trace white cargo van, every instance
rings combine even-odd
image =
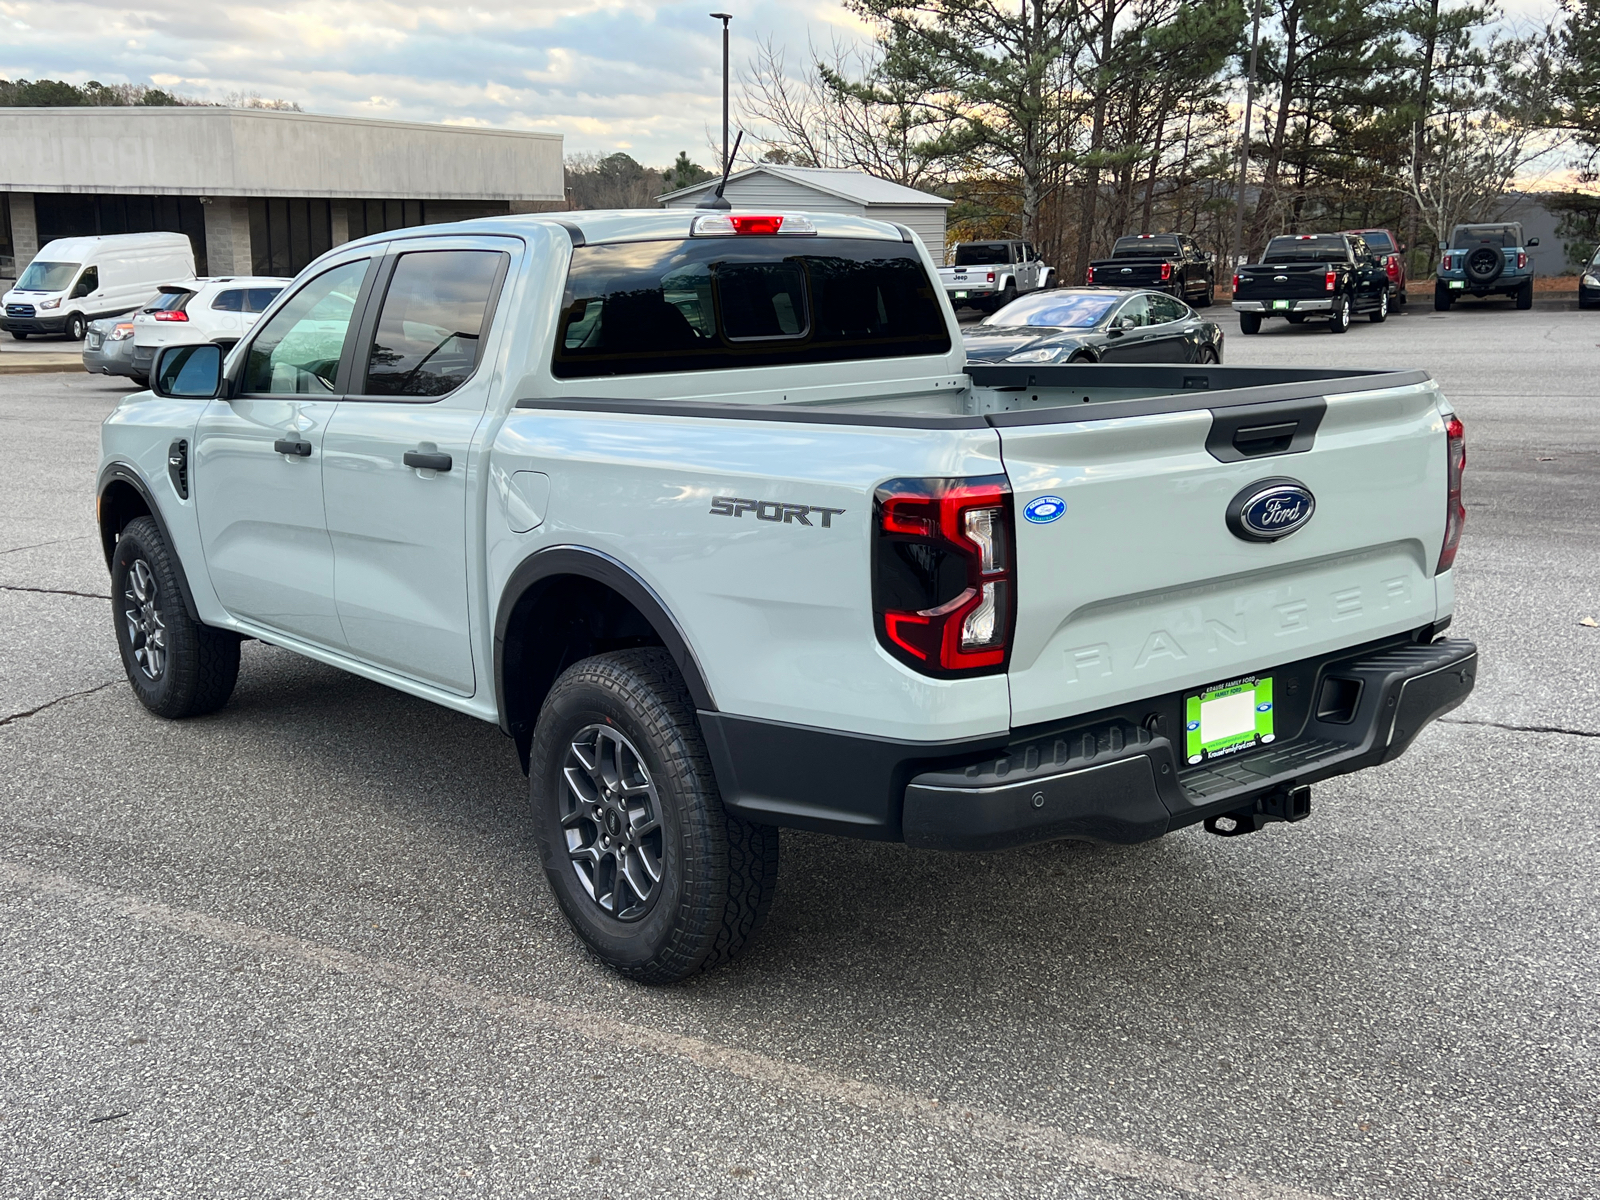
[[[0,327],[18,340],[41,334],[64,334],[71,340],[83,340],[88,321],[129,312],[146,304],[157,295],[160,285],[195,278],[193,247],[185,234],[159,232],[56,239],[44,246],[3,299]]]

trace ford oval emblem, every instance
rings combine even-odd
[[[1063,515],[1067,507],[1066,502],[1058,496],[1048,495],[1035,498],[1024,509],[1025,519],[1032,523],[1043,524],[1053,522]]]
[[[1307,524],[1315,512],[1315,499],[1309,488],[1299,481],[1288,477],[1276,477],[1257,481],[1239,492],[1226,508],[1226,522],[1230,531],[1243,540],[1259,542],[1274,542],[1293,533]]]

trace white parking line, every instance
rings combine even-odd
[[[56,897],[148,926],[282,958],[334,973],[359,977],[410,993],[430,996],[464,1008],[606,1043],[674,1056],[696,1065],[815,1098],[882,1114],[911,1118],[950,1134],[977,1137],[1015,1151],[1044,1156],[1128,1179],[1218,1200],[1330,1200],[1326,1196],[1290,1186],[1223,1172],[1210,1167],[961,1105],[924,1097],[701,1039],[622,1021],[598,1013],[487,988],[99,886],[18,863],[0,860],[0,884]]]

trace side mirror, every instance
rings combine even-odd
[[[1447,242],[1440,241],[1437,246],[1438,250],[1443,251],[1448,250],[1449,246]]]
[[[1537,237],[1533,237],[1527,240],[1526,246],[1530,248],[1537,247],[1540,243],[1540,239]]]
[[[165,347],[158,352],[151,370],[151,388],[159,396],[183,399],[212,399],[220,393],[222,384],[223,350],[219,345],[208,344]]]
[[[1407,252],[1409,247],[1404,243],[1399,243],[1398,248],[1398,252],[1403,254]]]

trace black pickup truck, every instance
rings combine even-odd
[[[1354,315],[1365,313],[1374,324],[1384,321],[1389,313],[1388,276],[1380,257],[1374,254],[1358,234],[1286,234],[1271,239],[1259,263],[1243,265],[1233,279],[1233,308],[1238,313],[1243,334],[1257,333],[1265,316],[1281,316],[1296,325],[1310,317],[1327,318],[1332,333],[1346,332]]]
[[[1213,301],[1215,281],[1211,256],[1198,248],[1189,236],[1178,234],[1141,234],[1121,237],[1115,241],[1110,259],[1092,261],[1085,280],[1088,284],[1145,289],[1166,292],[1198,308],[1208,307]]]

